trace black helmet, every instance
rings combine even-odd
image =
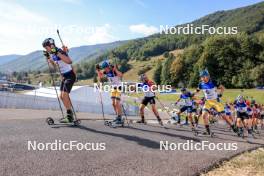
[[[50,38],[45,39],[42,43],[43,48],[44,47],[48,46],[55,45],[55,43],[54,39]]]
[[[181,92],[184,92],[188,89],[185,88],[181,88]]]
[[[147,76],[145,74],[141,74],[139,77],[139,80],[143,82],[144,81],[146,80]]]

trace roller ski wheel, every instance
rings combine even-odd
[[[115,128],[120,127],[124,127],[124,121],[120,122],[111,122],[109,125],[110,127]]]
[[[194,128],[191,129],[194,135],[194,136],[198,136],[199,134],[199,132]]]
[[[54,121],[53,118],[49,117],[46,119],[46,123],[49,125],[54,125]]]
[[[104,125],[107,126],[109,126],[111,122],[109,121],[104,121]]]
[[[147,124],[145,120],[139,120],[135,122],[137,123],[135,124],[141,124],[146,125]]]
[[[72,122],[74,123],[73,124],[76,126],[77,126],[81,124],[81,120],[76,120]]]
[[[211,131],[210,135],[208,132],[206,132],[201,133],[205,136],[210,136],[208,137],[214,138],[216,136],[213,131],[212,133]]]

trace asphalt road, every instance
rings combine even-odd
[[[71,175],[90,175],[97,176],[108,175],[133,176],[142,175],[146,176],[195,175],[209,168],[215,163],[235,155],[243,151],[255,148],[260,146],[264,146],[264,137],[260,136],[249,143],[246,139],[239,138],[228,130],[225,125],[218,125],[212,128],[216,134],[215,138],[201,136],[195,137],[188,127],[180,127],[168,125],[168,129],[162,128],[156,124],[144,125],[132,124],[128,127],[114,129],[104,126],[102,121],[83,121],[79,127],[68,125],[49,126],[44,122],[47,116],[59,117],[59,113],[50,111],[4,109],[0,109],[0,175]],[[199,144],[203,141],[208,141],[215,144],[223,142],[227,144],[236,142],[237,150],[231,151],[206,150],[202,151],[164,150],[160,150],[160,141],[167,141],[171,144],[178,143],[185,143],[189,140]],[[35,141],[38,143],[50,143],[56,140],[60,140],[64,143],[75,141],[82,143],[104,143],[105,150],[74,150],[70,151],[60,150],[54,151],[50,150],[28,150],[28,141]],[[100,115],[88,114],[78,114],[82,118],[100,118]],[[204,129],[200,128],[201,132]]]

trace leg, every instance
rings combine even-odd
[[[202,114],[203,119],[206,130],[207,133],[210,134],[211,134],[210,128],[209,125],[209,115],[208,111],[204,110]]]
[[[145,123],[144,113],[145,105],[144,104],[140,104],[140,111],[141,121],[139,121],[137,122],[144,123]]]
[[[163,124],[158,112],[156,106],[154,97],[152,97],[149,102],[150,102],[152,109],[153,113],[154,113],[159,123],[159,124],[163,126]]]
[[[69,95],[76,79],[74,72],[66,77],[64,77],[61,83],[60,90],[61,91],[60,98],[62,101],[67,111],[67,117],[66,117],[63,119],[61,119],[61,122],[72,122],[73,120],[72,103],[70,99],[70,95]]]
[[[140,108],[140,112],[141,120],[137,122],[140,123],[145,123],[144,110],[146,106],[147,106],[149,102],[149,98],[148,97],[144,97],[142,101],[141,100]]]
[[[62,91],[60,95],[60,99],[61,99],[64,105],[64,106],[67,110],[70,109],[71,109],[71,104],[69,96],[69,93]]]
[[[191,128],[194,128],[194,124],[192,116],[192,113],[188,113],[188,115],[187,116],[191,126]]]
[[[155,104],[151,104],[152,110],[154,114],[157,118],[158,119],[160,119],[159,114],[156,108]]]
[[[185,112],[188,108],[187,106],[183,106],[177,114],[178,116],[178,124],[182,123],[181,122],[181,113]]]
[[[110,98],[112,99],[112,105],[114,110],[117,116],[117,113],[118,115],[117,110],[115,104],[115,98],[114,97]]]
[[[240,138],[243,134],[242,120],[239,116],[237,119],[238,136],[240,136]]]
[[[117,115],[121,117],[122,115],[122,110],[121,106],[120,99],[115,99],[115,107]]]
[[[181,122],[181,111],[180,111],[177,113],[178,121],[177,123],[180,124]]]

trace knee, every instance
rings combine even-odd
[[[64,97],[62,92],[59,97],[62,101]]]
[[[144,106],[140,106],[140,112],[144,112]]]

